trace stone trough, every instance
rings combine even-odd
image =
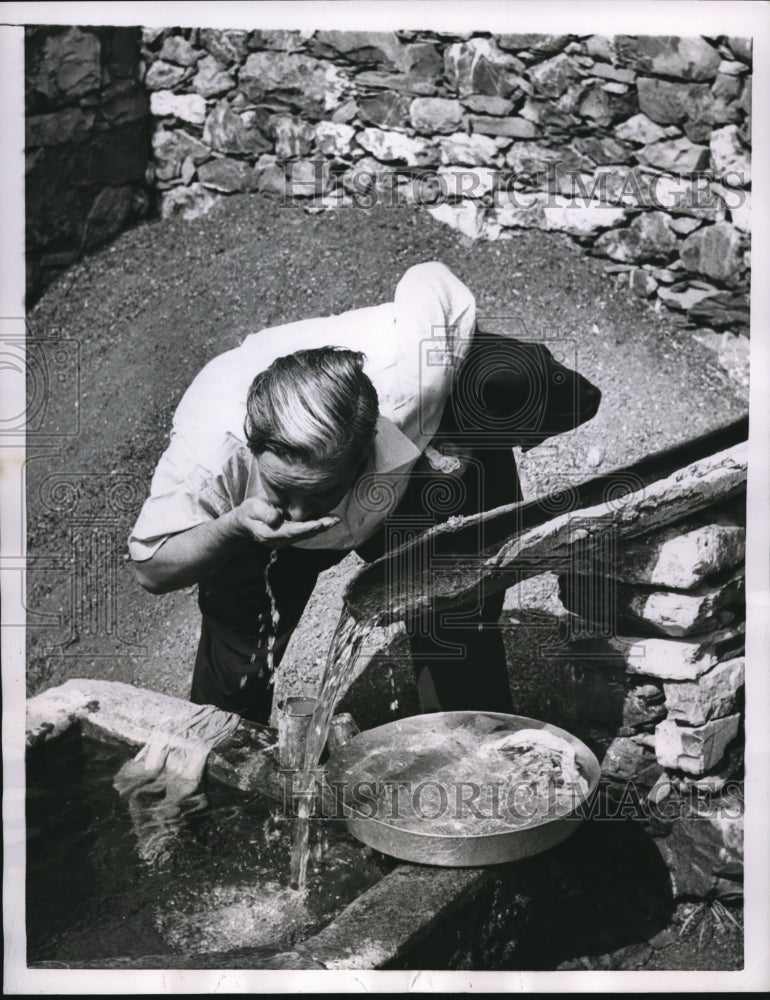
[[[263,947],[240,947],[235,957],[216,951],[180,955],[178,951],[137,957],[127,954],[71,963],[78,968],[184,968],[373,969],[423,967],[430,956],[429,967],[497,967],[517,953],[527,924],[526,909],[538,866],[520,863],[492,868],[448,869],[399,864],[335,915],[327,925],[284,952],[270,953]],[[74,679],[30,699],[27,712],[27,750],[34,755],[56,754],[62,738],[79,734],[81,739],[135,751],[160,733],[183,731],[198,705],[119,682]],[[241,720],[236,730],[208,754],[205,781],[276,800],[285,792],[275,758],[276,732]],[[34,962],[36,968],[68,966],[58,960]]]

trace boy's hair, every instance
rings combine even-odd
[[[285,461],[296,461],[311,465],[326,464],[333,470],[359,464],[374,440],[379,412],[377,391],[363,369],[365,354],[341,348],[325,347],[300,351],[277,359],[253,380],[247,397],[247,413],[244,428],[248,446],[255,457],[268,450]]]

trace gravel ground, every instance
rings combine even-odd
[[[32,563],[28,578],[28,689],[31,694],[77,675],[120,680],[186,698],[197,637],[197,610],[193,588],[159,598],[142,592],[122,558],[123,547],[167,438],[173,411],[186,386],[206,362],[260,328],[391,300],[397,280],[409,265],[436,258],[445,262],[475,293],[481,325],[560,348],[568,361],[602,389],[604,401],[595,420],[520,457],[520,471],[525,497],[580,481],[719,426],[747,412],[747,391],[718,365],[714,354],[666,313],[658,313],[620,287],[600,262],[561,235],[523,230],[508,241],[476,244],[411,208],[349,209],[317,215],[253,195],[229,198],[200,221],[151,221],[125,233],[111,246],[74,267],[48,289],[29,316],[32,337],[47,337],[52,326],[77,343],[80,354],[80,386],[50,400],[44,425],[47,435],[70,427],[74,405],[79,413],[79,433],[52,440],[30,438],[28,449],[28,540]],[[278,690],[313,693],[341,603],[341,591],[359,561],[352,555],[323,576],[285,658]],[[117,545],[108,540],[102,562],[82,575],[71,563],[51,569],[51,557],[61,563],[82,526],[101,519]],[[46,477],[61,472],[95,484],[94,494],[84,489],[74,519],[41,502]],[[395,689],[393,671],[409,674],[402,643],[395,643],[402,655],[389,663],[389,685],[373,678],[360,696],[389,703]],[[547,575],[509,598],[509,604],[553,604],[553,579]],[[128,477],[120,504],[105,505],[97,480],[82,477]],[[74,629],[55,620],[71,621],[70,601],[81,602]],[[52,615],[46,628],[35,625],[45,613]],[[109,606],[93,617],[99,601]],[[89,590],[103,595],[89,602]]]

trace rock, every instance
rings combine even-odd
[[[181,129],[168,131],[161,128],[155,132],[152,138],[152,145],[153,155],[156,162],[156,176],[161,180],[170,180],[180,175],[181,167],[184,161],[189,158],[196,165],[202,163],[211,156],[211,150],[203,143],[193,136]]]
[[[343,72],[333,65],[304,55],[267,51],[250,54],[239,72],[239,89],[252,101],[281,98],[305,110],[310,116],[321,117],[325,111],[334,109],[348,90],[349,82]]]
[[[191,156],[189,156],[184,159],[181,166],[180,173],[183,184],[187,185],[191,184],[196,175],[197,171],[195,163]]]
[[[633,626],[630,622],[653,628],[664,634],[672,636],[688,636],[698,632],[724,627],[734,622],[736,618],[736,612],[727,610],[732,606],[740,604],[744,598],[744,587],[743,576],[740,572],[728,581],[718,586],[703,585],[689,592],[666,591],[619,587],[617,597],[618,612],[622,616],[624,628]]]
[[[642,72],[685,80],[709,80],[714,78],[721,60],[718,51],[699,36],[684,37],[656,35],[640,35],[636,36],[616,36],[615,43],[622,62]]]
[[[217,61],[213,55],[207,55],[200,60],[197,72],[191,83],[194,90],[207,98],[220,96],[234,87],[235,83],[234,77],[226,71],[223,65]]]
[[[225,193],[243,192],[254,190],[256,186],[256,180],[253,168],[249,164],[225,157],[211,160],[201,165],[198,169],[198,176],[201,183],[208,188]]]
[[[716,97],[726,102],[733,101],[740,98],[742,90],[742,83],[739,77],[731,74],[724,73],[720,71],[711,87],[712,94]]]
[[[716,293],[716,290],[705,290],[693,286],[679,290],[663,287],[658,289],[658,297],[670,308],[687,313],[695,306]]]
[[[226,100],[220,100],[206,118],[203,134],[203,141],[219,152],[249,155],[255,155],[270,148],[270,143],[257,128],[249,128],[240,115],[233,111]]]
[[[294,118],[286,114],[277,114],[270,117],[270,129],[275,141],[275,154],[279,160],[295,159],[305,156],[310,152],[315,135],[315,129],[311,124]]]
[[[608,63],[597,63],[592,65],[590,71],[592,75],[608,80],[626,84],[633,84],[637,78],[635,73],[631,70],[615,66]]]
[[[378,204],[400,204],[406,181],[397,171],[380,163],[372,157],[365,156],[342,174],[342,183],[345,191],[352,195],[355,203],[361,207],[370,208]]]
[[[465,201],[458,205],[444,203],[428,209],[429,214],[438,221],[458,230],[472,240],[480,239],[486,232],[485,208],[477,202]]]
[[[752,40],[749,38],[730,36],[727,40],[728,46],[735,57],[746,65],[751,67],[752,61]]]
[[[614,39],[607,36],[595,34],[585,39],[585,46],[587,54],[597,60],[602,60],[606,62],[614,62],[615,58]]]
[[[435,45],[431,43],[414,43],[402,45],[395,55],[396,67],[406,75],[432,84],[443,73],[443,60]]]
[[[121,124],[149,116],[149,100],[145,88],[133,81],[118,81],[103,92],[102,114],[112,124]]]
[[[151,93],[150,102],[150,109],[152,114],[157,117],[167,117],[172,116],[192,124],[203,125],[206,115],[206,104],[204,98],[197,94],[175,94],[167,89]]]
[[[492,216],[495,222],[503,227],[510,228],[530,228],[545,229],[544,205],[548,199],[547,195],[539,192],[527,194],[508,189],[504,192],[498,192],[497,206]]]
[[[535,142],[515,143],[506,155],[506,162],[516,174],[526,174],[534,176],[542,176],[549,173],[555,175],[557,170],[572,173],[583,171],[589,173],[593,171],[595,165],[589,159],[577,152],[568,148],[557,149]]]
[[[52,102],[59,103],[77,98],[98,90],[102,84],[101,65],[101,47],[98,37],[89,31],[84,31],[77,27],[73,27],[61,34],[49,35],[45,41],[40,61],[31,74],[31,83],[34,90],[42,94]]]
[[[184,68],[157,59],[149,68],[143,82],[149,90],[158,91],[165,91],[173,89],[187,77],[188,71]]]
[[[94,123],[94,114],[90,111],[85,111],[78,108],[70,108],[50,113],[26,117],[25,126],[25,142],[27,147],[48,146],[74,142],[81,142],[86,138]]]
[[[389,129],[406,127],[409,119],[410,104],[408,99],[403,95],[390,91],[386,91],[372,96],[359,98],[358,109],[361,120],[379,127]]]
[[[607,128],[614,124],[627,118],[637,110],[636,101],[631,94],[625,93],[619,94],[607,89],[607,86],[590,85],[581,89],[576,111],[581,117],[589,119],[599,126]]]
[[[331,181],[331,175],[328,163],[323,160],[309,160],[305,159],[295,161],[285,164],[285,192],[292,197],[315,197],[319,198],[328,191]]]
[[[687,237],[681,244],[680,255],[682,262],[688,270],[722,282],[730,282],[738,277],[742,265],[741,254],[741,237],[735,227],[725,222],[701,228]]]
[[[671,219],[671,228],[680,235],[687,235],[701,225],[701,219],[685,216],[677,216]]]
[[[695,519],[619,545],[611,569],[612,577],[628,583],[660,586],[688,590],[703,583],[705,578],[715,573],[730,570],[742,563],[745,557],[745,528],[724,518],[714,518],[707,521]]]
[[[632,737],[617,737],[609,744],[601,763],[602,776],[617,781],[633,782],[651,787],[658,778],[662,770],[654,754]]]
[[[409,114],[412,125],[416,131],[430,134],[439,133],[445,134],[454,132],[462,125],[463,111],[462,106],[459,101],[442,98],[426,97],[417,97],[410,103]]]
[[[402,161],[410,166],[425,165],[436,162],[436,148],[426,140],[420,137],[410,137],[397,132],[388,131],[377,128],[365,128],[358,133],[356,137],[358,144],[373,155],[378,160],[382,160],[387,162]]]
[[[728,292],[721,292],[697,303],[688,310],[688,317],[696,323],[716,329],[730,328],[731,329],[742,328],[748,331],[749,321],[749,307],[747,294],[743,292],[732,294]]]
[[[433,81],[414,75],[406,75],[398,73],[389,73],[378,71],[365,71],[357,74],[355,80],[358,87],[362,89],[369,89],[389,91],[415,96],[428,96],[436,93],[436,87]]]
[[[699,219],[714,219],[717,213],[722,207],[721,200],[714,191],[707,177],[703,176],[681,176],[671,177],[664,175],[655,175],[650,180],[650,196],[655,206],[670,213],[689,215]]]
[[[565,91],[569,84],[578,79],[580,75],[573,62],[566,54],[560,53],[554,57],[536,65],[530,71],[529,75],[537,93],[552,98],[558,97]]]
[[[701,774],[717,766],[723,755],[727,746],[736,737],[740,723],[740,714],[736,714],[723,718],[715,719],[697,727],[684,726],[671,719],[664,720],[655,727],[655,753],[658,761],[663,767],[681,770],[689,774]]]
[[[160,58],[168,63],[172,63],[182,67],[191,67],[201,58],[201,53],[186,39],[182,36],[176,35],[165,36],[160,54]]]
[[[589,157],[595,164],[619,164],[627,162],[631,159],[631,151],[629,146],[609,136],[594,135],[587,137],[579,137],[574,142],[575,149]]]
[[[131,210],[133,198],[133,190],[130,185],[115,187],[108,187],[99,192],[91,206],[85,224],[83,242],[84,249],[90,250],[102,245],[121,230]]]
[[[621,724],[624,729],[633,729],[648,728],[665,717],[666,709],[663,692],[658,686],[649,683],[632,687],[627,693],[623,703]]]
[[[341,104],[334,112],[331,119],[333,123],[348,123],[354,120],[359,111],[355,99],[348,99]]]
[[[249,50],[264,49],[283,52],[294,52],[303,49],[306,43],[312,38],[315,33],[314,28],[306,29],[290,30],[278,29],[256,30],[251,32],[249,38]]]
[[[500,34],[497,40],[500,48],[511,51],[526,50],[537,53],[551,54],[562,50],[569,40],[570,35],[526,34],[509,34]]]
[[[730,332],[719,333],[711,332],[696,332],[693,337],[717,352],[717,360],[721,367],[745,389],[749,388],[750,362],[750,343],[748,337],[734,334]],[[741,322],[734,325],[742,326],[748,323],[748,311]]]
[[[729,76],[737,77],[747,72],[747,67],[739,61],[727,60],[722,60],[719,65],[718,70],[718,74]]]
[[[688,84],[640,76],[637,80],[637,88],[640,111],[653,121],[662,124],[678,124],[688,116],[688,108],[707,97],[712,98],[709,84]]]
[[[711,133],[710,146],[713,171],[715,176],[724,183],[732,187],[743,187],[751,184],[751,162],[750,155],[740,141],[737,125],[732,124],[716,130]]]
[[[325,155],[337,158],[349,157],[356,130],[351,126],[342,122],[322,121],[315,126],[315,140],[318,150]]]
[[[631,292],[641,298],[647,298],[654,293],[659,284],[649,271],[642,268],[635,268],[629,272],[629,288]]]
[[[576,236],[586,236],[611,227],[623,221],[625,217],[625,210],[598,203],[586,205],[557,195],[543,209],[545,228],[569,233]]]
[[[491,168],[479,167],[470,168],[441,166],[438,170],[438,176],[440,180],[440,189],[444,198],[457,199],[464,197],[472,197],[477,198],[493,191],[496,183],[497,171]]]
[[[536,125],[524,118],[516,117],[491,117],[471,115],[470,122],[474,133],[496,136],[510,137],[520,139],[529,139],[538,137],[540,132]]]
[[[725,716],[734,710],[738,695],[744,683],[745,661],[743,656],[717,664],[694,682],[666,682],[664,688],[666,705],[670,718],[696,726],[699,726],[712,719]]]
[[[319,44],[332,52],[337,52],[354,62],[370,63],[387,62],[397,67],[400,60],[402,45],[394,31],[317,31],[313,38],[314,44]]]
[[[200,29],[199,34],[199,41],[201,46],[222,64],[226,67],[239,63],[246,59],[248,52],[248,42],[249,32],[245,30],[231,29]]]
[[[676,249],[677,238],[671,230],[669,217],[664,212],[647,211],[638,216],[625,228],[612,230],[601,235],[594,245],[596,251],[618,261],[629,262],[648,260],[665,259]]]
[[[677,818],[667,836],[653,840],[669,870],[674,899],[688,899],[718,896],[720,889],[728,889],[740,894],[743,869],[744,802],[741,796],[729,791],[717,799],[703,804],[694,803],[691,794],[676,809]]]
[[[740,627],[723,630],[687,640],[670,638],[646,638],[637,640],[623,639],[609,640],[609,645],[620,653],[626,668],[631,673],[666,680],[694,680],[718,663],[741,652],[742,632]]]
[[[465,42],[458,42],[447,47],[444,54],[444,68],[448,86],[461,97],[471,94],[491,95],[506,98],[516,90],[516,82],[509,78],[506,68],[514,70],[521,65],[513,58],[500,51],[490,39],[477,37]]]
[[[449,165],[461,164],[468,165],[493,165],[497,162],[499,150],[497,145],[493,138],[478,134],[469,135],[459,132],[446,137],[440,138],[438,142],[441,163]]]
[[[480,114],[499,116],[507,115],[513,110],[514,102],[507,98],[485,95],[472,95],[464,96],[460,102],[472,112]]]
[[[688,138],[683,138],[657,141],[646,145],[636,153],[640,161],[658,169],[675,173],[694,173],[698,171],[707,169],[709,164],[709,148],[692,143]]]
[[[182,186],[173,188],[162,195],[161,214],[164,219],[179,215],[190,222],[206,214],[221,200],[221,196],[212,195],[201,183],[195,183],[188,186]]]

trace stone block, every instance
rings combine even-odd
[[[717,664],[693,682],[664,682],[665,701],[670,718],[691,725],[699,726],[712,719],[724,717],[734,710],[740,690],[744,683],[745,657],[738,657]]]
[[[521,67],[521,63],[513,57],[502,51],[489,39],[477,37],[465,42],[457,42],[447,47],[444,54],[444,69],[449,88],[461,97],[471,94],[479,94],[507,98],[517,89],[515,79],[511,79],[511,74]]]
[[[320,197],[328,191],[331,181],[331,176],[328,164],[325,160],[316,160],[300,159],[286,164],[284,173],[285,193],[291,197]]]
[[[147,89],[155,91],[171,90],[181,83],[188,75],[188,70],[184,67],[177,66],[159,59],[153,62],[147,71],[143,82]]]
[[[477,202],[469,201],[464,201],[458,205],[445,203],[427,209],[429,214],[438,221],[458,230],[470,239],[475,240],[485,235],[487,227],[485,208]]]
[[[245,59],[248,53],[248,42],[249,32],[245,30],[221,29],[202,29],[199,33],[199,39],[201,46],[225,66],[230,66]]]
[[[558,52],[564,48],[568,42],[570,35],[560,35],[525,33],[506,33],[498,36],[498,43],[500,48],[510,51],[518,51],[525,50],[540,54],[549,54]]]
[[[722,718],[718,718],[696,727],[680,725],[672,719],[667,719],[658,724],[655,731],[655,751],[658,762],[664,767],[678,769],[690,774],[699,775],[717,766],[722,758],[727,746],[737,735],[740,723],[740,714],[735,714]]]
[[[150,101],[150,109],[152,114],[157,117],[167,117],[172,116],[191,124],[202,125],[206,117],[206,103],[203,97],[198,94],[176,94],[168,90],[160,90],[151,94]]]
[[[615,134],[620,140],[646,145],[656,142],[666,137],[666,131],[659,125],[643,113],[639,113],[629,118],[615,127]]]
[[[748,186],[751,182],[751,160],[750,153],[745,148],[739,138],[738,127],[734,124],[730,124],[724,127],[713,131],[710,140],[710,145],[713,173],[718,180],[733,187],[741,187]]]
[[[447,197],[454,199],[466,197],[478,198],[493,191],[497,178],[497,171],[491,168],[479,167],[458,167],[440,166],[437,172],[440,183],[440,190]]]
[[[146,117],[149,113],[149,100],[145,89],[133,81],[118,81],[103,92],[102,114],[112,124],[120,124]]]
[[[742,563],[745,557],[745,527],[722,517],[715,517],[706,523],[701,519],[688,521],[619,545],[611,566],[603,567],[607,574],[626,583],[638,583],[686,590],[699,585],[711,574],[732,569]]]
[[[313,46],[320,46],[319,51],[342,54],[352,62],[363,63],[387,62],[394,66],[398,66],[403,45],[394,31],[340,31],[336,30],[326,31],[316,31],[313,37]]]
[[[257,155],[270,149],[270,143],[257,127],[250,126],[244,118],[231,108],[226,100],[220,100],[206,117],[203,133],[203,141],[218,152],[247,155]]]
[[[337,158],[349,157],[355,134],[355,128],[343,122],[321,121],[315,127],[315,140],[318,150],[325,155]]]
[[[77,108],[68,108],[60,111],[27,117],[25,124],[25,139],[26,147],[47,146],[75,142],[82,142],[87,136],[94,123],[94,112]]]
[[[627,692],[623,702],[621,723],[624,730],[647,730],[655,723],[659,722],[665,717],[666,709],[663,690],[657,685],[649,683],[634,685]]]
[[[460,102],[472,112],[479,114],[498,116],[508,115],[513,109],[515,103],[511,99],[488,95],[474,95],[464,96]]]
[[[198,167],[198,178],[205,187],[224,193],[246,192],[256,189],[256,179],[253,168],[247,163],[225,157],[210,160]]]
[[[371,127],[361,130],[355,137],[361,147],[371,153],[376,159],[388,162],[401,161],[410,166],[425,165],[436,162],[437,152],[434,146],[427,140],[420,137],[412,137],[396,132]]]
[[[654,842],[669,870],[674,899],[701,898],[716,894],[721,890],[729,890],[738,894],[742,892],[743,861],[744,805],[742,795],[730,791],[719,797],[710,805],[687,805],[683,802],[678,812],[685,812],[672,825],[667,836],[655,838]]]
[[[742,239],[737,229],[729,223],[725,222],[701,228],[686,238],[680,247],[680,256],[685,267],[689,270],[720,282],[731,283],[738,278],[743,265],[742,256]]]
[[[181,67],[191,67],[200,59],[202,54],[187,39],[179,35],[170,35],[165,37],[160,54],[160,58]]]
[[[251,53],[239,72],[239,88],[250,100],[258,102],[267,97],[274,99],[279,97],[289,101],[313,117],[323,117],[324,113],[335,108],[349,89],[349,80],[337,66],[301,54],[267,51]]]
[[[406,127],[409,119],[410,101],[403,95],[390,91],[386,91],[372,96],[358,98],[358,112],[361,120],[375,126],[389,129]]]
[[[629,145],[610,136],[593,135],[576,139],[574,143],[575,149],[589,157],[595,164],[619,164],[627,162],[631,159],[631,149]]]
[[[609,744],[601,763],[602,776],[616,781],[633,782],[649,787],[653,786],[660,775],[662,769],[654,754],[643,744],[633,737],[617,737]]]
[[[203,57],[198,64],[197,72],[191,83],[194,90],[206,98],[218,97],[232,89],[235,84],[234,78],[215,57],[209,54]]]
[[[689,84],[664,80],[654,77],[638,77],[637,82],[638,97],[640,111],[657,124],[680,124],[690,115],[692,110],[713,98],[709,84]]]
[[[295,159],[305,156],[310,152],[315,136],[315,129],[310,123],[302,121],[286,114],[271,115],[270,122],[270,129],[275,141],[274,151],[279,160],[290,159]]]
[[[556,195],[550,202],[556,201],[556,204],[550,203],[542,208],[546,229],[566,232],[576,236],[587,236],[616,225],[625,219],[625,210],[598,203],[586,205],[580,201],[573,201]]]
[[[667,680],[695,680],[718,663],[742,651],[743,637],[742,626],[731,629],[724,629],[696,639],[689,640],[651,637],[623,643],[619,640],[612,640],[611,644],[616,646],[624,660],[627,670],[631,673]]]
[[[45,40],[40,61],[30,75],[33,88],[55,104],[78,98],[98,90],[102,84],[101,65],[101,44],[96,34],[73,27],[61,34],[51,35]]]
[[[655,168],[673,173],[694,173],[708,168],[710,157],[709,148],[704,146],[695,144],[685,137],[677,139],[668,139],[648,144],[638,151],[637,155],[640,161]]]
[[[211,149],[205,144],[182,129],[166,130],[162,128],[155,132],[152,138],[152,148],[156,166],[156,176],[161,180],[170,180],[180,175],[182,163],[189,158],[196,166],[203,162],[211,156]]]
[[[630,262],[664,260],[672,254],[677,244],[677,239],[670,227],[670,220],[666,212],[648,211],[638,216],[625,228],[612,230],[599,237],[595,244],[596,251],[622,262]]]
[[[547,97],[555,98],[561,96],[569,85],[579,78],[580,74],[573,60],[563,52],[534,66],[530,71],[529,76],[535,88],[535,92]]]
[[[463,108],[459,101],[451,99],[432,97],[419,97],[412,100],[409,110],[409,114],[412,125],[416,131],[430,134],[439,133],[445,134],[454,132],[461,126],[463,115]]]
[[[714,79],[721,59],[718,51],[703,38],[695,35],[685,37],[657,35],[640,35],[636,36],[616,36],[615,43],[620,62],[639,71],[667,77],[697,81]]]
[[[508,137],[520,139],[532,139],[538,137],[541,133],[534,123],[522,117],[491,117],[475,115],[470,115],[470,122],[474,133],[478,133],[486,135]]]
[[[220,201],[222,196],[213,194],[202,183],[194,183],[188,186],[179,186],[163,193],[161,207],[162,218],[167,219],[178,215],[189,222],[208,213]]]

